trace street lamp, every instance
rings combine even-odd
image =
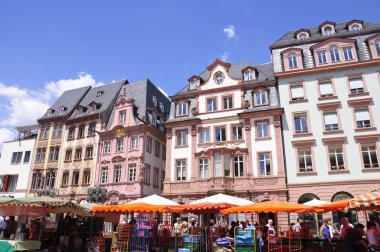
[[[55,197],[55,195],[56,193],[54,188],[49,189],[51,188],[48,186],[47,186],[43,189],[37,189],[36,193],[37,193],[38,196],[44,196]]]
[[[102,188],[98,186],[94,187],[89,187],[87,191],[88,195],[89,195],[88,200],[89,202],[94,203],[105,203],[107,199],[107,190],[106,188]]]

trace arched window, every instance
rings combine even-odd
[[[298,203],[301,204],[303,204],[310,201],[314,199],[319,200],[320,198],[314,194],[310,193],[305,193],[307,194],[304,194],[298,199]]]
[[[318,228],[316,220],[316,214],[310,213],[307,213],[303,214],[299,214],[299,218],[310,225],[313,231],[315,229],[317,234],[318,232],[316,229]],[[305,193],[307,194],[303,194],[298,200],[298,204],[302,204],[306,203],[314,199],[316,200],[320,200],[320,199],[317,195],[310,193]],[[322,222],[322,214],[317,214],[318,222]]]
[[[335,45],[331,45],[329,48],[330,56],[332,62],[339,62],[340,60],[339,48]]]
[[[218,72],[214,75],[214,79],[217,84],[221,84],[223,82],[224,78],[224,76],[222,72]]]
[[[333,30],[331,26],[328,26],[324,28],[324,35],[327,36],[333,35]]]
[[[297,68],[298,66],[297,61],[297,57],[296,53],[292,52],[288,54],[289,69],[290,68]]]
[[[308,34],[306,33],[301,33],[298,38],[300,40],[304,40],[308,38]]]
[[[343,212],[333,212],[333,220],[334,224],[337,224],[337,226],[340,226],[340,219],[344,217],[346,217],[348,218],[350,223],[352,224],[356,224],[358,221],[358,217],[356,211],[351,211],[350,209],[347,213]],[[338,193],[334,194],[331,200],[331,202],[335,202],[336,201],[349,199],[354,197],[349,193],[345,192],[336,192]]]
[[[351,26],[351,31],[360,31],[361,30],[361,26],[357,24],[355,24]]]
[[[375,46],[377,54],[377,56],[380,56],[380,39],[377,39],[375,42]]]

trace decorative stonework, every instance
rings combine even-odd
[[[261,186],[276,185],[278,182],[278,178],[258,178],[260,179],[255,179],[254,183],[256,187],[257,186]]]
[[[132,185],[127,185],[125,190],[126,190],[127,193],[131,193],[136,191],[137,187],[136,184],[130,184]]]
[[[126,160],[124,157],[120,156],[117,156],[113,157],[111,161],[114,163],[123,162]],[[109,161],[108,162],[109,164]]]
[[[177,184],[171,184],[171,190],[175,191],[182,190],[190,188],[190,183],[179,183]]]

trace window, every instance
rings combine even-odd
[[[90,159],[93,158],[93,146],[87,146],[86,149],[85,157],[86,159]]]
[[[164,187],[165,173],[165,171],[161,171],[161,189],[165,188]]]
[[[270,154],[268,153],[263,153],[259,154],[259,162],[260,176],[271,176],[271,161]]]
[[[256,124],[257,130],[257,138],[264,138],[269,137],[268,130],[268,122],[259,122]]]
[[[256,105],[266,105],[268,103],[267,98],[267,92],[262,90],[255,93],[255,101]]]
[[[65,157],[65,161],[71,161],[72,159],[72,150],[70,149],[68,150],[66,150]]]
[[[40,133],[40,140],[47,140],[49,137],[49,132],[50,128],[48,127],[43,127],[45,128],[41,128]]]
[[[57,126],[54,126],[53,130],[53,134],[52,138],[55,139],[61,138],[62,134],[62,132],[63,126],[61,125]]]
[[[42,175],[41,171],[34,171],[32,177],[31,190],[35,190],[40,188],[42,180]]]
[[[67,186],[69,183],[69,172],[64,172],[62,178],[62,186]]]
[[[184,116],[188,114],[188,106],[186,105],[189,105],[185,102],[180,102],[182,103],[178,103],[177,106],[177,116]]]
[[[119,123],[125,123],[126,119],[126,111],[124,110],[125,111],[120,111],[119,114]]]
[[[68,140],[73,140],[74,138],[75,132],[75,128],[70,128],[68,134]]]
[[[377,39],[375,42],[375,46],[377,54],[377,56],[380,56],[380,39]]]
[[[199,86],[200,82],[200,80],[196,79],[194,79],[190,81],[190,89],[195,89]]]
[[[298,134],[303,133],[307,133],[309,132],[308,128],[308,124],[307,113],[299,113],[301,114],[296,114],[294,115],[295,133]]]
[[[308,34],[304,33],[301,33],[298,37],[299,40],[304,40],[308,38]]]
[[[333,83],[329,80],[325,81],[323,81],[319,82],[320,97],[330,97],[334,95],[332,84]]]
[[[38,148],[37,150],[36,159],[36,163],[40,163],[44,162],[46,153],[46,148]]]
[[[95,136],[96,131],[95,130],[95,124],[90,124],[88,127],[88,136]]]
[[[353,78],[349,78],[349,82],[350,90],[351,94],[355,94],[364,93],[364,86],[363,81],[361,77],[357,77]]]
[[[329,49],[331,61],[334,62],[339,62],[340,60],[340,56],[338,47],[334,45],[331,45]]]
[[[97,93],[97,97],[101,96],[104,92],[105,91],[98,91]]]
[[[182,180],[180,181],[186,180],[186,161],[184,160],[177,160],[176,164],[177,172],[177,180]]]
[[[124,149],[124,139],[120,138],[118,140],[117,138],[116,145],[116,152],[122,152]]]
[[[207,100],[207,111],[216,111],[217,109],[217,102],[216,98],[210,98],[208,99]]]
[[[63,114],[65,110],[65,108],[64,107],[60,107],[59,110],[59,114]]]
[[[318,60],[319,64],[323,64],[327,63],[326,51],[319,51],[317,52],[318,58]]]
[[[225,96],[227,97],[223,97],[223,109],[229,109],[233,108],[233,103],[232,96]]]
[[[353,58],[352,47],[344,47],[343,50],[345,60],[353,60]]]
[[[337,112],[326,112],[324,113],[325,131],[332,131],[339,130],[339,122]]]
[[[151,153],[152,147],[152,138],[148,136],[147,138],[146,145],[146,151],[150,153]]]
[[[81,160],[82,156],[82,148],[77,148],[75,151],[75,160]]]
[[[46,172],[45,179],[45,186],[42,188],[50,188],[48,189],[54,188],[55,182],[55,171],[53,170],[49,170]]]
[[[224,126],[218,126],[220,127],[215,127],[215,141],[218,142],[226,141],[226,131]]]
[[[104,140],[103,154],[109,154],[111,151],[111,142],[110,140],[106,140],[105,142]]]
[[[329,154],[330,166],[331,170],[341,170],[345,168],[344,165],[343,151],[342,146],[329,146]]]
[[[49,162],[54,162],[58,161],[60,148],[61,147],[58,146],[54,147],[50,147],[49,160]]]
[[[324,30],[324,34],[325,36],[329,36],[334,34],[332,27],[328,26],[329,27],[325,27]]]
[[[46,112],[46,116],[50,116],[52,114],[52,110],[50,109]]]
[[[200,135],[200,143],[202,144],[211,142],[210,141],[210,135],[209,128],[203,128],[202,130],[201,128]]]
[[[355,109],[356,124],[357,128],[366,128],[371,127],[371,123],[370,116],[368,108],[364,108],[362,109]]]
[[[11,164],[20,164],[21,162],[23,152],[13,152],[12,157]]]
[[[165,112],[165,108],[163,103],[161,102],[160,101],[159,106],[161,112]]]
[[[2,181],[3,179],[2,183],[3,185],[2,192],[16,192],[17,183],[18,177],[18,175],[4,175]]]
[[[223,169],[222,156],[220,155],[215,155],[214,158],[214,175],[215,177],[219,177],[223,176]]]
[[[120,165],[118,165],[114,167],[114,182],[116,183],[120,183],[121,181],[121,175],[122,169]]]
[[[200,179],[208,179],[208,159],[206,158],[201,158],[203,159],[199,159],[199,169]]]
[[[151,115],[152,116],[151,119],[152,117],[151,124],[155,126],[156,126],[157,122],[157,116],[155,112],[152,112]]]
[[[298,155],[299,171],[302,172],[312,172],[313,170],[312,155],[311,148],[301,148],[299,149],[298,150]]]
[[[91,184],[90,183],[91,175],[91,171],[89,170],[84,170],[83,175],[82,184],[87,185]]]
[[[241,140],[243,139],[242,126],[233,126],[232,129],[232,134],[233,140]]]
[[[85,107],[81,107],[79,113],[81,114],[85,114],[87,110],[87,108]]]
[[[214,75],[214,79],[217,84],[221,84],[223,82],[224,78],[224,76],[222,72],[218,72]]]
[[[243,156],[235,156],[234,159],[234,176],[236,177],[240,177],[244,176],[244,167]]]
[[[246,81],[255,79],[254,78],[254,72],[252,71],[245,71],[244,74],[244,80]]]
[[[150,165],[147,165],[146,163],[145,168],[143,180],[143,182],[149,184],[150,182],[150,177],[151,169]]]
[[[289,68],[296,68],[298,67],[297,62],[297,57],[296,53],[290,53],[289,52],[288,57]]]
[[[377,148],[376,143],[372,143],[370,144],[362,145],[361,147],[363,160],[364,164],[364,168],[379,168],[378,157],[377,152]]]
[[[351,31],[360,31],[361,30],[361,26],[356,24],[355,24],[351,26]]]
[[[152,101],[154,106],[157,107],[157,100],[156,96],[152,96]]]
[[[85,136],[85,127],[84,126],[80,126],[78,130],[78,138],[84,138]]]
[[[303,100],[304,98],[304,94],[303,85],[294,85],[290,87],[291,95],[291,99],[294,100]]]
[[[108,167],[102,167],[101,170],[101,183],[104,184],[108,182]]]
[[[31,151],[26,151],[25,154],[24,158],[23,163],[29,163],[30,161],[30,159]]]
[[[187,143],[187,132],[184,130],[180,130],[182,131],[178,131],[177,134],[177,146],[185,146]]]
[[[160,155],[160,143],[157,141],[155,141],[155,156],[159,157]]]
[[[163,145],[162,154],[162,160],[166,160],[166,147],[167,146]]]
[[[135,150],[138,149],[138,136],[136,135],[132,135],[134,136],[131,136],[130,148],[131,150]]]
[[[154,187],[158,187],[159,175],[159,169],[155,167],[154,166],[153,175],[153,185]]]
[[[73,172],[72,181],[72,185],[79,185],[79,171],[75,171]]]

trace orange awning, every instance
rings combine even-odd
[[[353,200],[351,199],[344,199],[346,200],[342,200],[329,203],[322,204],[318,206],[314,206],[312,207],[315,212],[320,213],[324,213],[332,211],[333,212],[341,211],[342,212],[346,210],[348,206],[349,201]]]
[[[169,210],[164,206],[160,206],[143,203],[137,203],[135,204],[114,205],[102,205],[94,206],[91,210],[95,213],[107,212],[120,213],[128,213],[133,212],[137,213],[144,212],[169,212]]]
[[[263,202],[245,206],[234,207],[226,209],[221,211],[222,214],[239,213],[255,213],[266,212],[264,213],[271,212],[295,212],[297,213],[312,212],[312,208],[309,206],[303,205],[301,204],[282,201],[265,201]]]
[[[175,206],[167,206],[168,209],[173,212],[191,213],[198,214],[209,214],[218,213],[221,211],[219,210],[230,208],[235,206],[237,206],[232,204],[226,203],[199,203],[197,204],[191,204]]]
[[[351,209],[362,210],[379,210],[380,208],[380,192],[378,191],[374,191],[376,192],[372,192],[360,195],[350,200],[349,204],[349,208]]]

